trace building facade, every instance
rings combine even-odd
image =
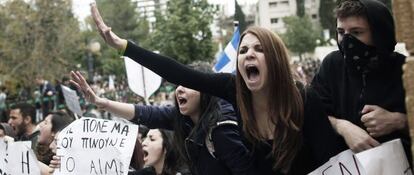
[[[285,17],[295,15],[297,14],[297,5],[296,0],[259,0],[257,4],[257,13],[255,21],[256,25],[264,27],[278,33],[285,33],[286,29],[283,19]],[[305,14],[308,15],[315,24],[319,23],[319,10],[320,0],[304,0]]]

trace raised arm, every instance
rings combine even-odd
[[[134,111],[134,105],[132,104],[118,102],[97,96],[87,82],[81,73],[77,71],[78,72],[71,71],[71,75],[72,79],[70,80],[72,84],[76,86],[84,95],[86,100],[94,104],[99,108],[105,110],[118,116],[120,116],[128,120],[132,120],[134,117],[135,112]]]
[[[124,53],[124,55],[132,59],[143,66],[153,71],[170,82],[213,95],[224,99],[234,104],[235,102],[235,97],[234,76],[230,74],[211,74],[199,72],[189,68],[184,65],[179,63],[172,59],[152,52],[144,49],[119,37],[114,33],[111,30],[104,22],[95,3],[91,3],[91,10],[92,16],[100,34],[107,44],[116,49]]]
[[[171,58],[157,54],[153,52],[149,51],[138,46],[131,42],[128,42],[124,55],[132,59],[142,65],[153,71],[168,81],[172,83],[180,85],[202,92],[208,93],[226,100],[233,104],[235,103],[235,78],[232,74],[218,73],[206,73],[192,69],[182,64]]]
[[[116,49],[121,50],[125,50],[127,44],[127,40],[121,38],[111,31],[111,28],[106,25],[103,20],[100,14],[96,4],[97,3],[93,2],[90,4],[91,8],[91,14],[94,21],[97,27],[98,31],[107,44]]]

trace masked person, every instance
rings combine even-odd
[[[321,97],[334,129],[343,137],[343,145],[338,145],[343,150],[349,148],[355,152],[359,152],[377,146],[383,142],[398,138],[402,140],[408,159],[412,160],[410,151],[411,145],[407,124],[406,110],[404,101],[405,97],[402,80],[402,67],[406,57],[394,51],[396,41],[393,17],[384,4],[375,0],[347,0],[340,3],[336,10],[337,22],[337,35],[339,51],[332,52],[324,59],[319,71],[313,80],[312,85]]]

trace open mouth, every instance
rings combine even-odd
[[[178,99],[177,97],[179,105],[183,105],[187,103],[187,99],[186,99],[182,97],[178,97]]]
[[[256,65],[247,65],[245,68],[248,79],[253,81],[258,79],[260,74],[260,72]]]
[[[148,156],[148,152],[145,150],[143,150],[144,158],[144,159]]]

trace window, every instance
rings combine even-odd
[[[289,1],[287,0],[279,2],[283,5],[289,5]]]
[[[312,14],[312,19],[317,19],[317,14]]]
[[[278,18],[271,18],[271,24],[279,23],[278,22]]]
[[[277,2],[269,2],[269,7],[272,8],[277,6]]]

